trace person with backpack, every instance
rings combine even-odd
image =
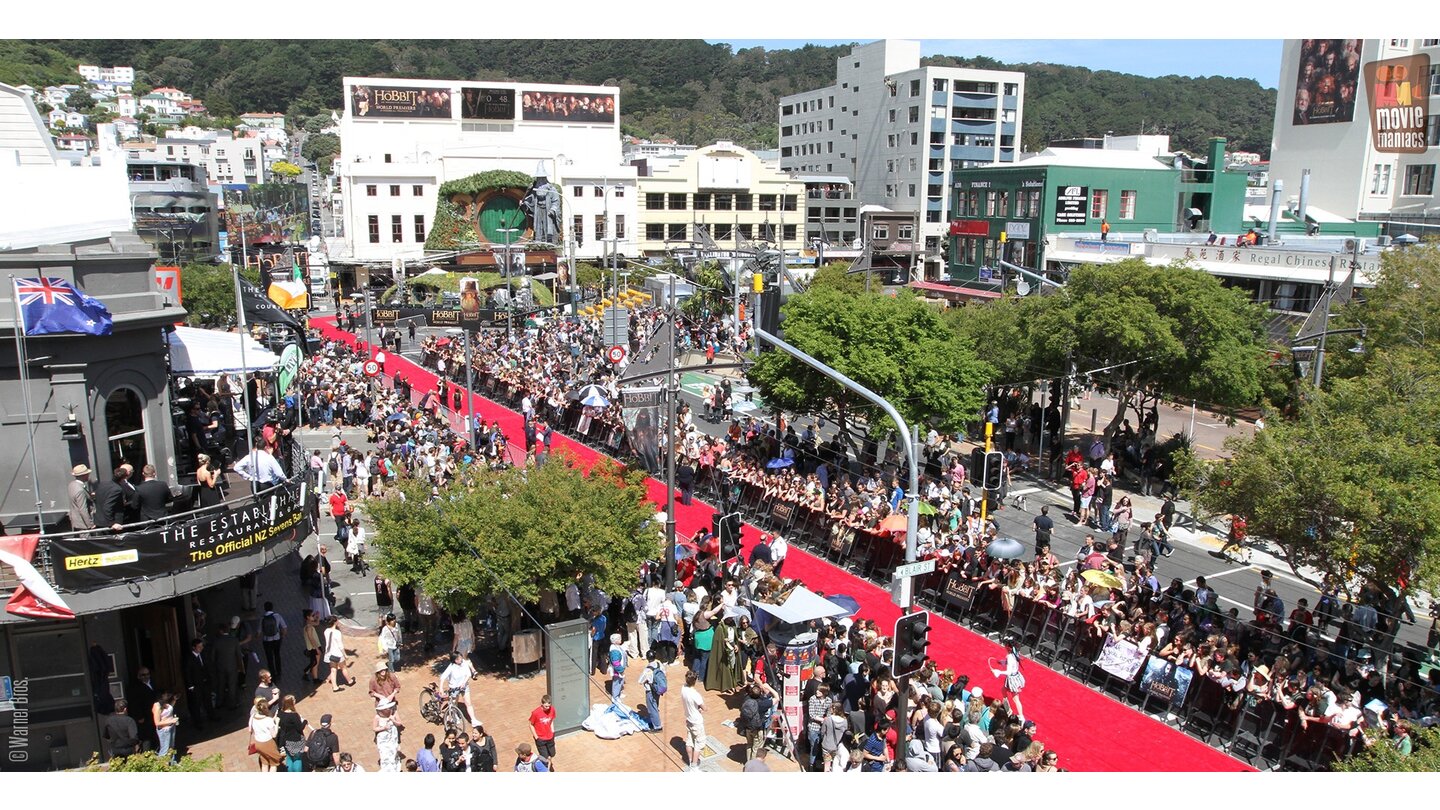
[[[333,718],[331,714],[323,714],[320,720],[320,727],[312,731],[305,745],[305,764],[312,772],[322,772],[331,771],[337,766],[340,746],[338,736],[331,728]]]
[[[288,631],[288,627],[284,619],[275,611],[273,602],[265,601],[261,622],[261,638],[266,660],[266,665],[276,680],[280,680],[282,676],[282,667],[281,648],[282,642]]]
[[[514,772],[549,772],[550,768],[546,765],[545,761],[533,752],[530,743],[519,743],[515,750],[517,757],[514,767]]]
[[[744,734],[747,742],[746,763],[755,758],[759,750],[764,747],[768,730],[770,714],[774,710],[776,693],[769,685],[759,681],[751,681],[740,709],[740,714],[735,727]]]
[[[663,731],[663,722],[660,710],[660,700],[668,690],[668,678],[663,664],[658,660],[656,651],[653,647],[646,653],[647,665],[641,674],[639,681],[645,691],[647,717],[653,733]]]

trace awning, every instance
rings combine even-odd
[[[754,606],[780,621],[788,623],[802,623],[821,618],[835,618],[847,616],[851,614],[845,607],[839,606],[803,587],[797,587],[781,606],[757,602]]]
[[[997,299],[1003,297],[999,291],[966,287],[933,282],[917,281],[912,281],[908,286],[913,289],[925,292],[932,292],[951,297],[962,298]]]
[[[191,376],[214,376],[224,373],[238,373],[244,370],[255,371],[268,371],[275,366],[279,358],[252,338],[235,333],[178,326],[168,337],[172,374]],[[241,362],[241,344],[244,340],[244,363]]]

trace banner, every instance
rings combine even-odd
[[[357,118],[415,118],[448,119],[453,117],[451,91],[447,88],[355,85],[350,88],[350,103],[352,115]]]
[[[468,120],[499,120],[512,121],[515,117],[515,89],[509,88],[461,87],[461,118]]]
[[[1360,74],[1362,40],[1357,39],[1302,39],[1298,57],[1296,90],[1291,121],[1294,126],[1334,123],[1347,123],[1353,121],[1357,87]]]
[[[1157,657],[1152,657],[1147,661],[1141,683],[1141,690],[1148,694],[1168,701],[1171,706],[1178,707],[1183,704],[1194,675],[1193,671],[1186,667],[1182,667]]]
[[[310,534],[311,528],[305,501],[312,496],[306,483],[279,486],[242,505],[181,523],[146,531],[117,534],[99,532],[79,537],[58,537],[49,541],[54,580],[62,590],[84,592],[98,589],[126,580],[168,576],[234,557],[248,556],[280,543],[297,542]]]
[[[279,324],[293,329],[303,344],[304,332],[298,320],[287,311],[268,298],[256,285],[241,277],[240,282],[242,302],[247,323],[256,323]]]
[[[1147,654],[1131,642],[1118,639],[1111,635],[1106,638],[1104,647],[1095,661],[1098,666],[1108,673],[1127,681],[1133,680],[1138,672]]]
[[[621,415],[630,447],[647,471],[653,475],[659,473],[659,431],[661,427],[661,405],[664,400],[663,388],[655,387],[621,389],[622,407]]]
[[[612,94],[580,93],[560,91],[525,91],[522,95],[522,119],[527,121],[579,123],[614,123],[616,116],[616,96]]]
[[[277,389],[282,395],[288,392],[292,384],[298,375],[302,354],[298,345],[292,343],[285,346],[281,353],[279,362],[276,367],[278,374],[278,384]]]
[[[1089,188],[1082,186],[1057,186],[1056,191],[1056,200],[1054,224],[1062,224],[1083,225],[1087,223],[1088,217]]]
[[[783,676],[783,690],[781,696],[781,706],[790,735],[790,740],[798,739],[804,724],[804,707],[801,700],[804,682],[813,678],[818,649],[816,634],[811,631],[795,637],[781,652],[781,664]]]
[[[1365,82],[1371,93],[1370,121],[1373,147],[1378,153],[1424,153],[1427,149],[1428,85],[1431,80],[1429,56],[1416,55],[1409,57],[1373,62],[1365,66]]]
[[[173,306],[178,307],[183,305],[183,289],[181,268],[177,266],[169,266],[155,265],[154,270],[157,287],[163,299]]]

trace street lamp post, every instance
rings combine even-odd
[[[513,343],[514,337],[513,321],[514,309],[514,291],[512,282],[511,251],[511,235],[522,231],[517,228],[503,228],[498,231],[505,235],[504,248],[504,275],[507,291],[507,342]]]
[[[248,382],[246,378],[249,374],[245,340],[248,335],[248,331],[240,282],[239,270],[231,261],[232,277],[235,290],[235,299],[237,323],[240,335],[240,355],[242,370],[242,389],[241,396],[245,418],[244,435],[246,444],[247,456],[253,456],[252,417],[248,392]],[[236,221],[239,226],[242,246],[242,263],[248,267],[248,246],[243,219],[243,191],[237,191]],[[256,481],[251,480],[252,494],[256,489]]]

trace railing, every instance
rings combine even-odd
[[[302,484],[313,483],[304,448],[298,441],[292,441],[289,456],[291,473],[287,480],[250,493],[247,481],[238,495],[217,504],[168,515],[163,518],[126,524],[118,532],[108,528],[100,528],[44,535],[39,538],[33,563],[50,584],[60,590],[73,590],[55,576],[57,544],[64,546],[68,540],[80,543],[112,542],[115,554],[132,550],[140,551],[140,544],[133,542],[140,533],[149,537],[137,539],[153,540],[155,535],[181,537],[186,529],[225,513],[234,513],[253,508],[267,507],[273,496],[295,495]],[[136,578],[120,576],[117,582]],[[313,498],[313,489],[308,492]]]

